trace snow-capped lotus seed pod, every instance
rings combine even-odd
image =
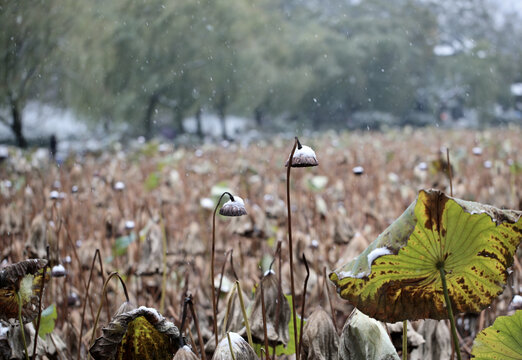
[[[292,162],[291,167],[312,167],[318,165],[318,161],[314,150],[308,146],[302,145],[296,137],[297,143],[297,147],[292,157]],[[289,166],[288,165],[289,161],[287,160],[285,167]]]
[[[59,192],[55,190],[51,191],[49,196],[51,200],[57,200],[59,197]]]
[[[54,266],[53,265],[51,272],[52,277],[63,277],[66,275],[66,271],[63,265],[59,264]]]
[[[130,230],[134,229],[135,225],[135,222],[131,220],[129,220],[125,222],[125,229]]]
[[[421,171],[426,171],[428,170],[428,166],[426,162],[420,162],[417,166],[417,168]]]
[[[357,166],[352,169],[353,174],[357,175],[358,176],[362,175],[364,172],[364,168],[361,166]]]
[[[114,189],[117,191],[123,191],[125,188],[125,184],[121,181],[117,181],[114,185]]]
[[[234,332],[228,332],[229,338],[226,336],[219,342],[215,352],[211,360],[228,360],[232,359],[230,348],[234,352],[234,356],[236,360],[251,360],[258,359],[253,349],[239,334]],[[230,337],[230,343],[228,342]]]
[[[472,150],[472,152],[475,156],[479,156],[482,155],[482,148],[478,147],[474,147]]]
[[[243,199],[238,196],[230,196],[230,200],[228,201],[223,205],[219,211],[219,215],[220,214],[224,216],[239,216],[246,215],[247,213]]]

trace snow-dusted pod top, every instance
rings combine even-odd
[[[292,157],[292,162],[291,167],[310,167],[318,165],[318,161],[314,150],[308,146],[302,145],[296,137],[297,143],[297,148],[294,153]],[[284,166],[288,166],[289,161],[288,160]]]
[[[239,216],[246,215],[247,213],[243,199],[238,196],[234,196],[230,195],[230,200],[225,203],[219,211],[220,214],[224,216]]]

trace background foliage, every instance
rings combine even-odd
[[[39,0],[30,3],[2,0],[0,4],[0,69],[0,120],[11,128],[21,146],[25,144],[21,130],[23,107],[32,100],[73,109],[79,118],[102,124],[109,130],[114,123],[129,123],[133,130],[151,136],[157,131],[156,121],[167,124],[177,133],[184,132],[182,120],[203,110],[216,114],[221,120],[223,136],[225,117],[230,114],[254,118],[260,126],[273,119],[321,127],[339,127],[380,126],[384,124],[424,123],[427,119],[436,119],[452,103],[458,103],[456,118],[461,107],[477,109],[483,122],[491,122],[494,104],[509,108],[515,102],[509,91],[509,84],[522,81],[522,49],[518,42],[522,35],[518,15],[506,15],[499,21],[488,9],[485,0],[433,1],[415,0],[372,0],[337,2],[264,0],[134,1],[129,0],[77,2],[73,1]],[[366,111],[388,115],[361,119],[357,113]],[[451,48],[451,56],[436,56],[441,45]]]

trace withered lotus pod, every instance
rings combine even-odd
[[[247,213],[243,199],[238,196],[230,196],[230,200],[225,203],[221,208],[218,213],[224,216],[230,216],[230,217],[246,215]]]
[[[38,305],[44,276],[43,269],[48,261],[41,259],[30,259],[10,265],[0,270],[0,320],[8,321],[10,319],[18,319],[19,310],[18,301],[18,294],[22,302],[22,309],[21,313],[23,322],[27,323],[33,320],[38,314]],[[50,276],[46,273],[46,279]]]
[[[298,144],[296,149],[292,157],[292,162],[291,167],[309,167],[318,166],[318,161],[314,150],[308,146],[302,144],[297,140]],[[288,166],[289,161],[287,160],[284,167]]]
[[[199,359],[190,348],[189,346],[185,345],[177,351],[173,359],[174,360],[199,360]]]
[[[142,306],[136,309],[125,311],[121,308],[109,324],[102,329],[103,335],[97,339],[89,351],[91,355],[95,360],[123,359],[172,359],[173,355],[179,347],[180,333],[178,329],[173,323],[168,321],[160,314],[155,309]]]
[[[267,331],[268,342],[272,345],[276,344],[288,344],[289,336],[288,324],[291,318],[291,312],[289,304],[285,296],[282,293],[278,302],[278,283],[274,272],[268,272],[262,279],[264,294],[264,300],[266,313]],[[264,337],[261,294],[260,287],[256,291],[253,309],[250,320],[252,336],[263,342]]]
[[[303,329],[302,347],[303,353],[303,359],[308,360],[325,360],[336,359],[338,351],[339,337],[336,331],[332,320],[326,311],[319,307],[310,315]]]
[[[254,351],[250,345],[238,334],[234,332],[229,332],[230,341],[230,345],[227,335],[219,342],[215,352],[211,360],[228,360],[232,359],[230,349],[231,347],[236,360],[251,360],[258,359]]]

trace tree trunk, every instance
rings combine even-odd
[[[218,115],[221,126],[222,134],[223,139],[227,140],[228,138],[227,132],[226,129],[226,116],[227,100],[225,95],[222,95],[219,102],[217,110],[218,111]]]
[[[203,139],[202,122],[201,115],[202,117],[202,111],[201,107],[199,107],[196,112],[195,116],[196,124],[196,132],[197,136],[201,139]]]
[[[147,109],[144,121],[145,123],[145,139],[150,140],[152,136],[153,120],[154,111],[159,100],[159,95],[157,94],[153,94],[149,99],[149,103]]]
[[[179,107],[175,107],[174,112],[174,121],[175,129],[176,133],[175,136],[178,136],[185,133],[185,130],[183,124],[184,115],[184,111]]]
[[[263,112],[260,106],[259,106],[254,109],[254,117],[256,124],[258,127],[262,127],[263,121]]]
[[[27,148],[27,142],[23,134],[22,122],[22,111],[20,107],[19,101],[11,99],[11,109],[12,121],[11,128],[15,137],[17,146],[21,148]]]

